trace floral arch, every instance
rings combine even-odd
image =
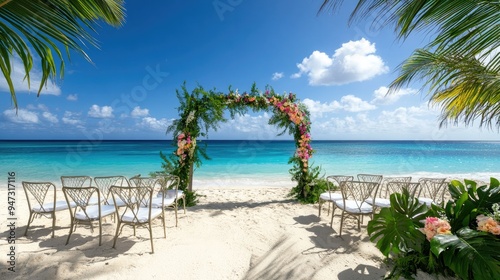
[[[317,199],[315,187],[313,182],[319,173],[319,167],[312,168],[309,164],[309,160],[314,151],[311,147],[310,126],[310,120],[309,113],[304,104],[300,103],[292,93],[280,95],[275,93],[273,89],[268,89],[263,93],[258,90],[254,84],[249,92],[241,94],[229,88],[229,93],[225,94],[214,90],[205,91],[200,85],[189,93],[184,84],[181,91],[176,91],[180,104],[178,108],[180,118],[175,120],[168,128],[167,133],[171,132],[174,136],[175,151],[167,156],[161,153],[163,172],[180,176],[180,188],[187,193],[188,204],[196,204],[196,195],[192,190],[192,180],[195,166],[201,166],[201,159],[209,159],[204,147],[197,144],[198,137],[207,137],[209,129],[217,130],[220,122],[225,122],[224,111],[229,110],[232,119],[237,114],[244,114],[250,109],[254,111],[267,111],[273,114],[268,123],[277,126],[282,130],[281,135],[287,132],[294,137],[296,148],[288,163],[293,165],[290,171],[293,181],[297,181],[297,186],[291,189],[290,195],[303,202],[313,202]]]

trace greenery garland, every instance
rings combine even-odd
[[[264,93],[260,92],[254,84],[249,92],[241,94],[229,88],[229,93],[225,94],[214,90],[205,91],[201,86],[196,87],[190,94],[184,84],[181,91],[177,90],[176,93],[180,103],[178,110],[180,118],[175,120],[168,128],[167,133],[171,132],[174,136],[175,151],[167,157],[161,152],[163,173],[171,174],[179,176],[180,180],[179,188],[185,191],[187,195],[187,205],[196,205],[196,195],[192,190],[192,178],[194,170],[194,166],[199,167],[202,159],[209,159],[204,146],[198,145],[197,139],[201,137],[206,138],[210,129],[217,130],[221,122],[228,121],[224,117],[224,111],[229,110],[232,119],[237,114],[245,114],[249,108],[255,111],[266,111],[273,114],[268,123],[274,125],[284,130],[279,135],[286,133],[293,135],[296,146],[296,151],[289,161],[293,166],[290,170],[293,181],[297,181],[297,186],[291,190],[290,195],[302,202],[311,203],[316,201],[321,188],[316,182],[320,171],[320,167],[311,167],[308,162],[314,152],[311,146],[311,137],[310,132],[311,124],[307,108],[297,100],[296,95],[292,93],[280,95],[275,93],[273,89],[266,89]]]

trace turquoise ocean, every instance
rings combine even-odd
[[[444,177],[454,179],[472,179],[486,181],[491,177],[500,178],[500,142],[472,141],[313,141],[312,145],[315,152],[310,162],[315,166],[320,166],[323,175],[355,175],[359,173],[380,174],[386,176],[411,176],[416,179],[422,177]],[[139,174],[146,177],[151,172],[160,170],[162,161],[159,155],[160,151],[166,154],[172,153],[174,149],[171,141],[151,141],[147,140],[135,141],[0,141],[0,166],[6,182],[7,172],[16,172],[16,181],[51,181],[60,186],[60,175],[78,175],[99,176],[122,175],[129,177]],[[194,175],[194,187],[227,187],[250,186],[268,187],[293,186],[289,172],[291,165],[287,163],[295,150],[293,141],[206,140],[198,143],[206,146],[206,150],[211,159],[203,161],[202,167],[196,168]]]

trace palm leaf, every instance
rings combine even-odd
[[[434,255],[443,257],[445,265],[451,269],[459,276],[463,279],[496,279],[500,273],[500,238],[496,237],[491,234],[477,231],[466,228],[462,228],[456,232],[456,235],[436,235],[431,241],[431,250]]]
[[[87,42],[96,47],[97,42],[90,33],[95,31],[93,27],[98,24],[98,20],[103,20],[110,25],[119,26],[124,22],[124,5],[123,0],[98,0],[78,1],[56,0],[17,0],[15,1],[3,1],[0,5],[0,67],[9,87],[13,104],[17,109],[17,100],[14,86],[11,76],[11,57],[16,56],[21,59],[26,74],[25,78],[30,86],[30,72],[33,66],[33,59],[32,48],[40,59],[42,75],[38,92],[38,96],[49,79],[55,78],[59,69],[61,77],[64,71],[64,59],[61,47],[69,58],[71,49],[83,55],[89,61],[91,61],[83,48]]]
[[[405,253],[411,251],[422,252],[422,246],[425,240],[425,235],[418,229],[423,226],[420,221],[425,219],[428,211],[426,206],[418,203],[417,199],[411,198],[407,192],[401,194],[395,193],[390,196],[391,208],[382,208],[380,212],[374,215],[374,219],[368,222],[368,233],[372,242],[376,242],[376,246],[384,255]]]
[[[442,110],[440,126],[444,126],[449,122],[454,123],[463,122],[468,126],[478,119],[480,126],[500,127],[500,54],[498,50],[500,46],[500,25],[498,21],[500,10],[500,3],[496,0],[459,0],[451,1],[433,0],[411,1],[359,0],[350,17],[350,22],[373,17],[373,26],[380,28],[392,24],[398,37],[404,39],[416,31],[423,31],[430,35],[432,41],[423,48],[414,52],[398,69],[399,75],[391,84],[389,94],[395,92],[404,85],[408,85],[416,80],[424,81],[423,89],[426,89],[431,97],[430,102],[441,106]],[[320,11],[327,8],[338,10],[344,1],[340,0],[324,0]]]

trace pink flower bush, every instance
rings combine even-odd
[[[182,133],[177,136],[177,148],[176,155],[179,156],[179,161],[182,165],[188,155],[192,156],[194,152],[194,150],[196,146],[196,139],[191,139],[191,136],[187,133]]]
[[[423,229],[420,230],[426,235],[428,241],[430,241],[435,235],[442,234],[451,234],[451,227],[448,221],[434,217],[427,217],[425,221],[425,225]]]

